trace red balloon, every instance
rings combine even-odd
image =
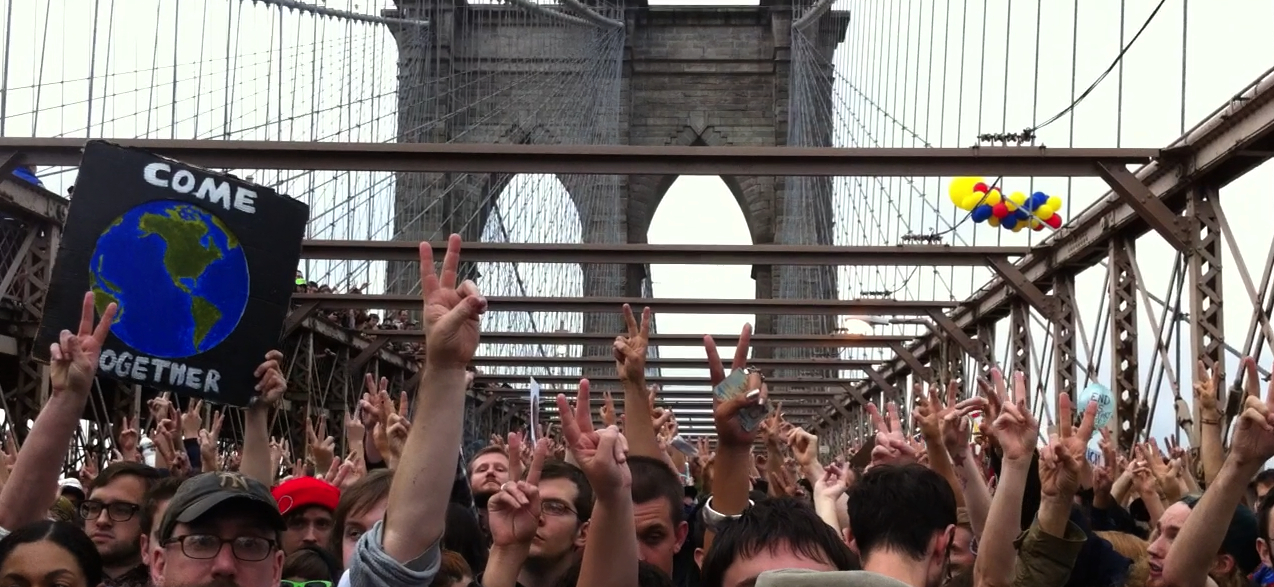
[[[983,182],[979,182],[973,187],[973,192],[978,193],[985,193],[989,192],[989,187]]]
[[[995,204],[992,208],[992,214],[995,218],[1002,219],[1013,213],[1008,210],[1006,203],[1002,202]]]
[[[1062,220],[1059,214],[1054,214],[1047,219],[1043,222],[1054,229],[1059,229],[1062,223]]]
[[[1044,227],[1044,224],[1040,223],[1038,223],[1033,225],[1033,230],[1037,232],[1042,231]]]

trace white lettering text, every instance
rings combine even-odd
[[[191,389],[198,390],[200,389],[202,384],[201,377],[203,372],[202,369],[192,367],[188,367],[186,375],[186,386]]]
[[[258,195],[251,189],[233,186],[231,182],[211,177],[197,178],[193,172],[180,168],[175,173],[170,165],[156,162],[147,165],[143,171],[144,180],[151,185],[168,188],[182,194],[192,194],[196,197],[227,210],[233,209],[249,214],[256,214],[255,201]]]
[[[150,362],[150,358],[148,357],[140,356],[135,359],[130,375],[132,379],[145,381],[148,375],[147,368]]]
[[[209,177],[204,179],[195,195],[199,198],[218,204],[227,209],[230,207],[230,197],[231,191],[229,182],[218,182],[214,179]]]
[[[172,363],[164,359],[154,358],[150,360],[152,365],[155,368],[153,381],[162,383],[165,369]]]
[[[196,180],[193,174],[186,170],[178,170],[173,175],[171,183],[172,189],[180,193],[187,194],[191,192],[195,186]]]
[[[180,386],[184,385],[186,370],[187,369],[186,365],[175,362],[171,364],[170,369],[169,384],[173,386]]]

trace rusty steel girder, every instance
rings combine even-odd
[[[827,315],[927,315],[932,311],[956,307],[959,303],[950,301],[914,301],[879,299],[841,300],[814,299],[810,300],[782,299],[670,299],[587,297],[576,298],[558,297],[487,297],[489,311],[549,311],[611,313],[626,304],[636,308],[648,307],[656,313]],[[313,303],[324,309],[361,309],[418,310],[422,303],[418,295],[313,294],[293,294],[293,302],[302,305]]]

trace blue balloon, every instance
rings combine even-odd
[[[977,206],[971,210],[970,215],[971,219],[975,222],[984,222],[992,216],[992,206],[984,204]]]
[[[1045,204],[1048,200],[1048,195],[1042,192],[1034,192],[1028,201],[1032,204],[1031,209],[1037,208]]]
[[[1017,226],[1018,222],[1018,218],[1014,215],[1010,215],[1001,220],[1001,226],[1007,230],[1011,230]]]
[[[1021,221],[1028,221],[1031,217],[1031,213],[1021,207],[1014,212],[1014,216]]]

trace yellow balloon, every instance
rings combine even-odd
[[[967,196],[972,193],[973,187],[982,179],[975,177],[954,177],[949,185],[949,196],[952,202],[959,207]]]
[[[1021,222],[1019,222],[1011,231],[1015,233],[1020,232],[1025,228],[1027,223]]]
[[[1002,200],[1001,193],[997,190],[992,189],[987,195],[984,204],[993,206],[1000,203]]]
[[[964,210],[971,210],[981,204],[984,195],[980,192],[974,192],[964,198],[959,207]]]
[[[1032,217],[1029,221],[1029,226],[1033,229],[1038,227],[1044,224],[1037,218]]]
[[[1017,207],[1021,207],[1026,201],[1026,196],[1021,192],[1015,192],[1009,195],[1009,200]]]
[[[1062,206],[1062,199],[1058,196],[1050,196],[1047,200],[1045,205],[1049,207],[1054,211],[1060,210]]]
[[[1036,209],[1035,213],[1035,217],[1041,220],[1045,221],[1052,217],[1055,213],[1053,209],[1046,205]]]
[[[993,216],[990,216],[986,221],[987,224],[993,227],[999,227],[1001,223],[1000,219]]]

